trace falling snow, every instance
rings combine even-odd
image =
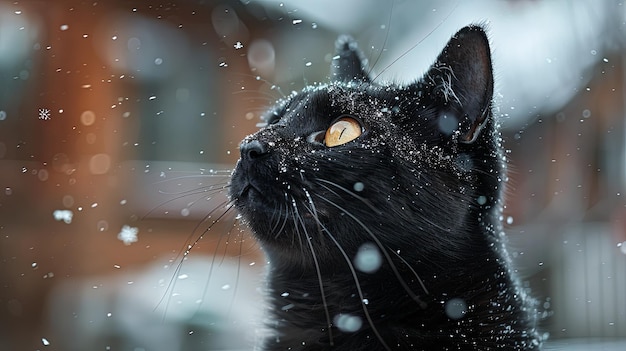
[[[626,254],[626,241],[622,242],[621,242],[617,244],[618,247],[623,254]]]
[[[451,135],[458,128],[459,124],[459,120],[456,116],[449,114],[441,114],[438,119],[438,126],[441,132],[447,135]]]
[[[56,210],[53,212],[53,216],[56,221],[62,221],[68,224],[72,223],[73,213],[71,210]]]
[[[377,247],[371,243],[364,243],[359,249],[354,259],[354,264],[356,269],[362,272],[367,273],[373,273],[377,271],[380,267],[382,263],[382,259],[381,254]]]
[[[121,230],[118,234],[117,238],[121,241],[126,245],[129,245],[133,243],[138,241],[138,237],[137,236],[139,229],[135,227],[131,227],[127,225],[124,225]]]
[[[463,299],[457,298],[453,298],[445,303],[445,312],[448,317],[455,320],[460,319],[466,314],[467,310],[467,305]]]
[[[50,120],[51,118],[51,114],[49,109],[48,109],[43,108],[39,109],[39,119],[44,120]]]
[[[347,314],[340,314],[334,317],[334,322],[338,329],[344,332],[355,332],[362,328],[362,320],[360,317]]]
[[[487,200],[487,198],[486,197],[481,195],[477,198],[477,202],[479,205],[483,205],[486,204]]]

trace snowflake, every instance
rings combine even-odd
[[[139,229],[135,227],[131,227],[127,225],[124,225],[121,230],[118,234],[117,238],[122,241],[125,245],[130,245],[130,244],[138,241],[137,235],[139,230]]]
[[[70,224],[72,221],[73,216],[73,212],[69,210],[55,210],[53,213],[54,219],[57,221],[62,221],[68,224]]]
[[[50,110],[48,109],[43,108],[39,109],[39,119],[44,120],[50,120],[51,118]]]
[[[234,48],[238,50],[239,49],[243,48],[245,46],[239,41],[238,41],[234,44]]]

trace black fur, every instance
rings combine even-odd
[[[491,110],[493,82],[489,44],[483,28],[469,25],[455,35],[423,78],[406,86],[376,84],[368,77],[362,56],[350,38],[341,36],[331,68],[332,83],[307,88],[279,102],[265,117],[268,125],[241,143],[241,158],[232,176],[231,197],[260,242],[270,262],[266,288],[272,312],[266,324],[269,331],[260,348],[264,350],[537,350],[542,342],[535,328],[533,305],[511,275],[499,218],[505,169],[499,134]],[[323,133],[339,116],[352,116],[363,124],[363,135],[345,144],[328,148],[323,142]],[[371,271],[354,262],[357,257],[369,259],[375,268]]]

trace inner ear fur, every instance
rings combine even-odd
[[[470,143],[474,141],[485,123],[491,114],[491,105],[493,93],[493,77],[490,46],[485,30],[481,26],[471,25],[461,29],[451,38],[436,60],[424,79],[434,84],[434,94],[438,101],[448,113],[455,115],[458,119],[459,141]]]

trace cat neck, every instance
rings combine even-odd
[[[276,265],[270,272],[268,289],[274,315],[272,327],[277,337],[268,339],[266,350],[283,350],[289,347],[303,350],[312,349],[319,350],[334,343],[341,346],[332,350],[383,350],[387,349],[378,339],[385,340],[388,348],[395,348],[395,342],[413,350],[463,349],[469,345],[481,345],[481,349],[501,348],[505,345],[511,350],[531,350],[540,348],[541,340],[534,328],[533,313],[519,285],[511,279],[502,250],[503,246],[497,239],[490,244],[485,243],[483,252],[474,254],[473,259],[453,262],[447,267],[436,267],[428,259],[411,261],[419,263],[410,267],[397,256],[392,256],[392,264],[383,265],[376,273],[368,274],[335,265],[332,271],[320,273],[300,270],[294,266]]]

